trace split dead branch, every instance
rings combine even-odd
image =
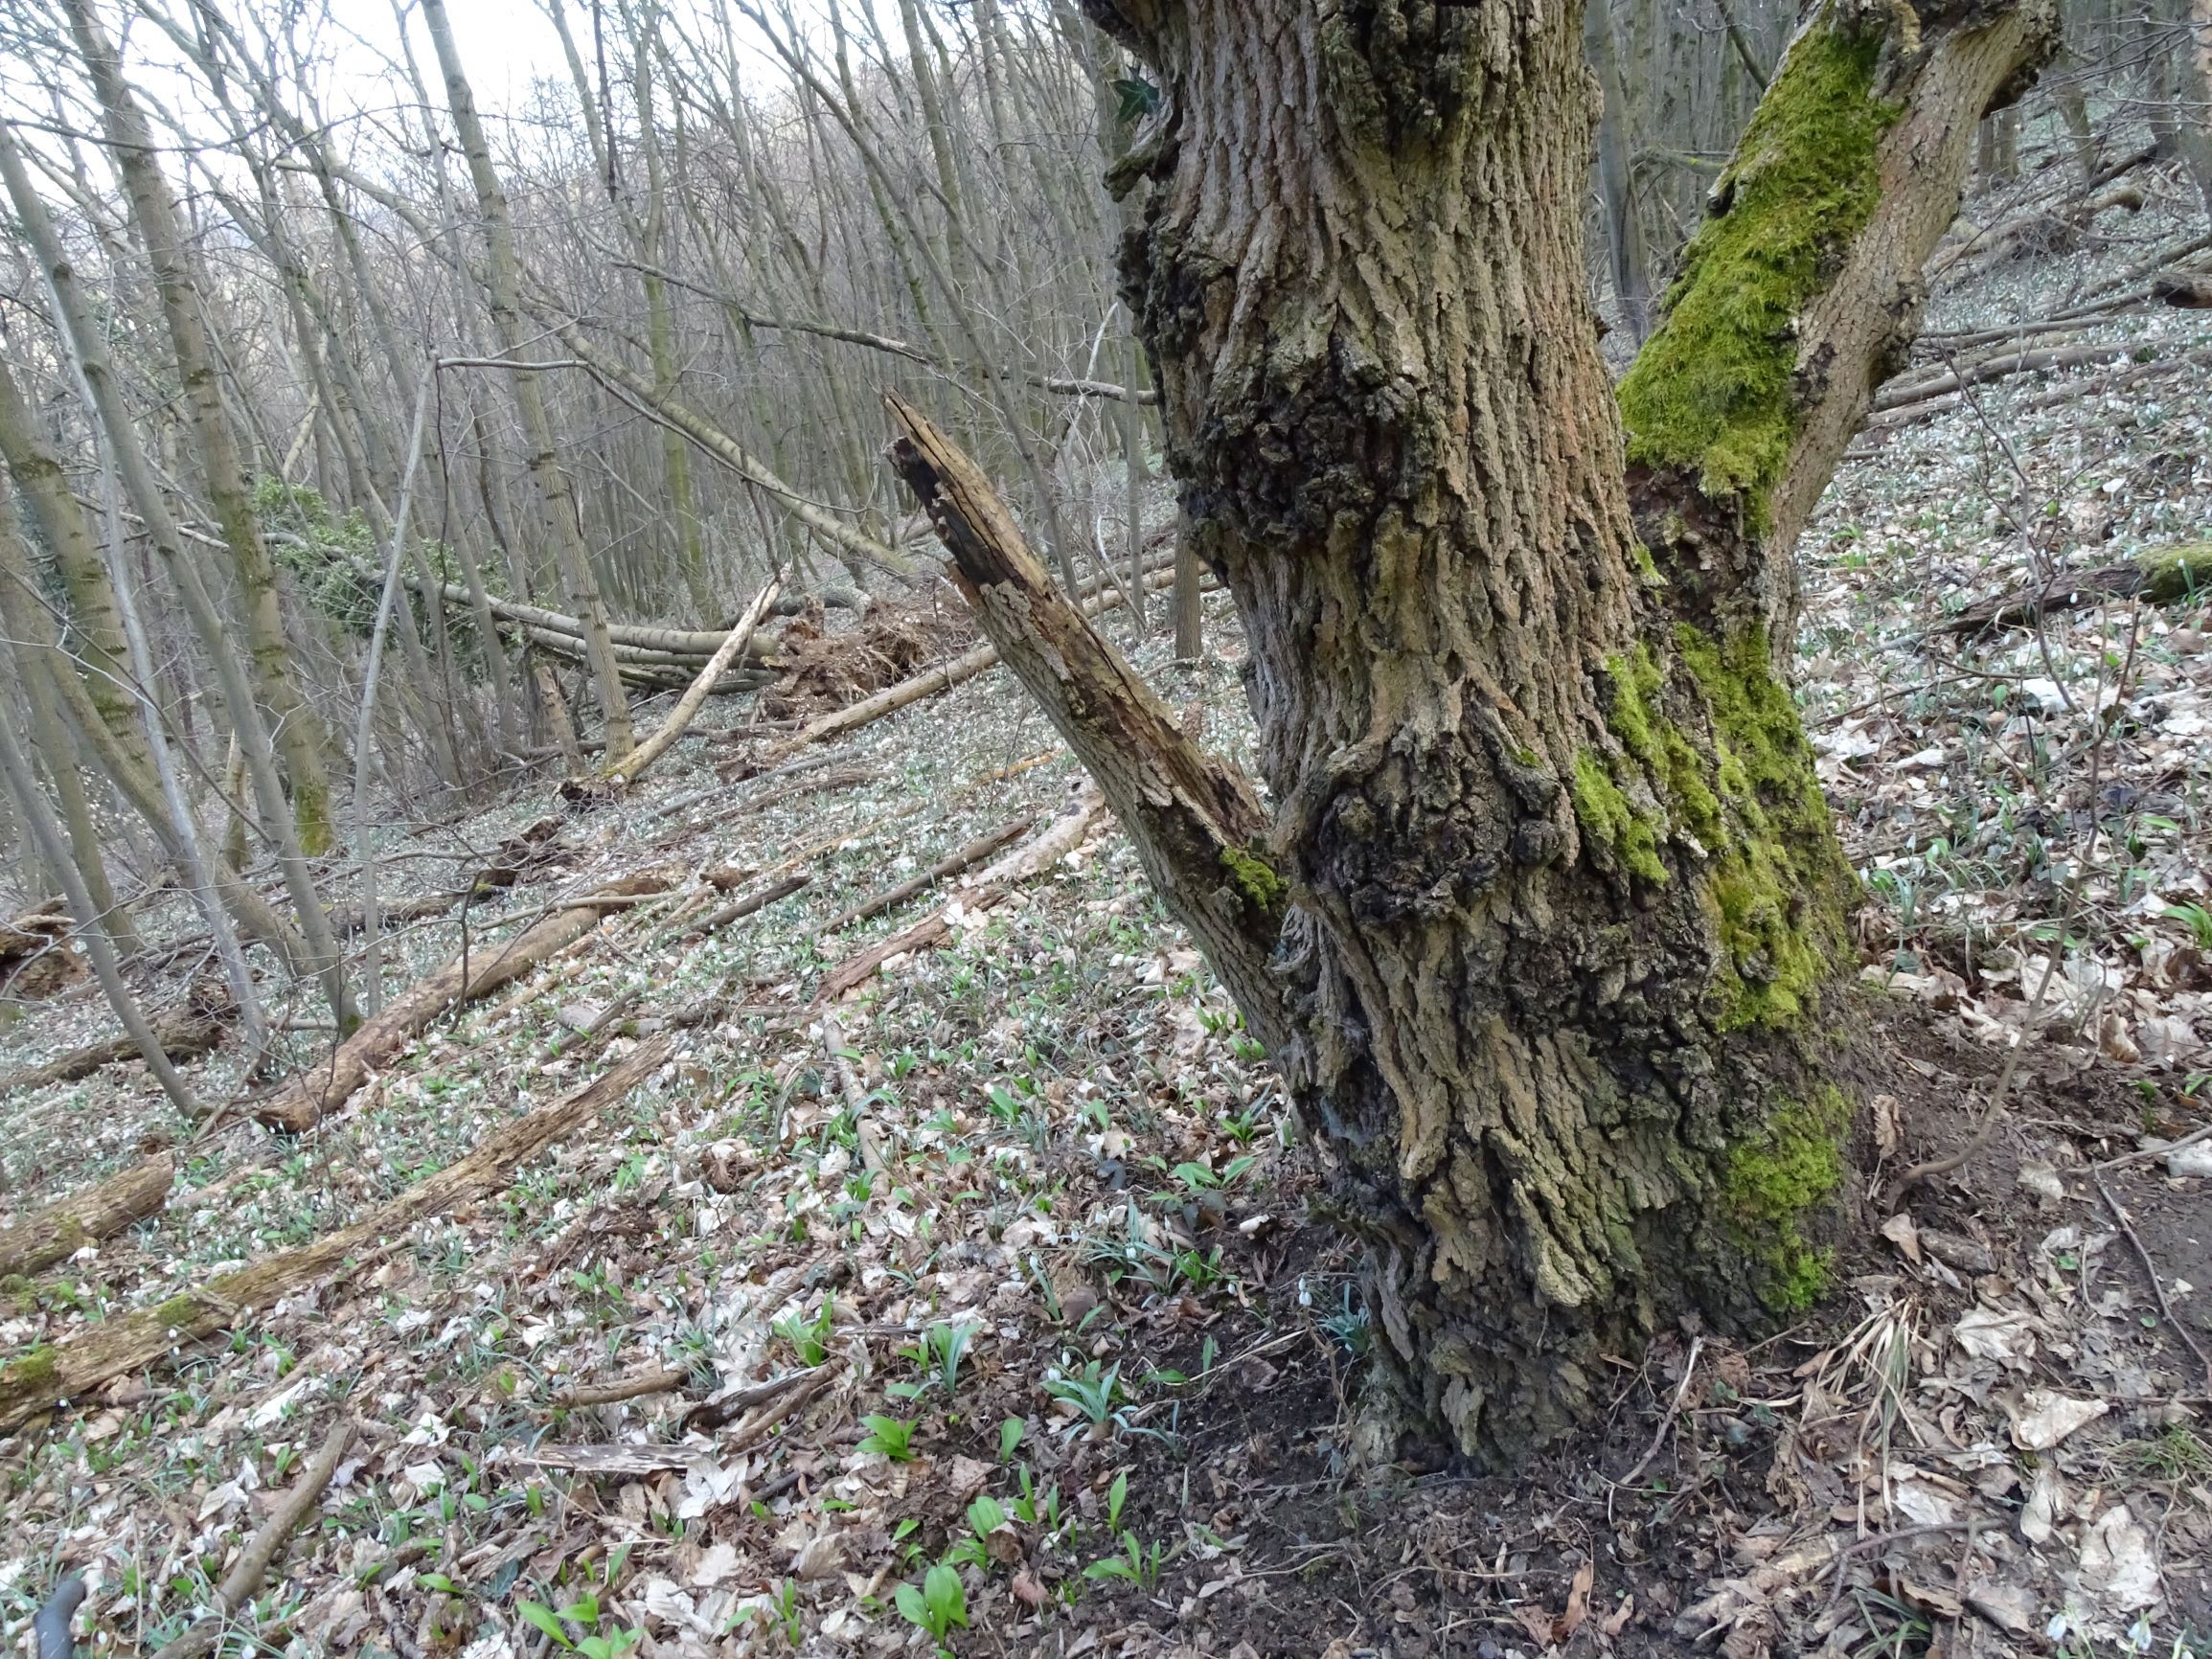
[[[1129,830],[1153,888],[1190,927],[1262,1040],[1273,1047],[1290,1036],[1282,982],[1268,969],[1289,892],[1268,853],[1268,819],[1247,779],[1187,735],[1159,697],[1051,581],[981,470],[913,406],[889,394],[885,400],[904,436],[892,447],[892,460],[952,556],[961,587],[986,633],[1090,773]]]

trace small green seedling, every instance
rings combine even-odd
[[[871,1432],[858,1443],[857,1449],[864,1453],[878,1453],[897,1462],[912,1461],[914,1454],[911,1443],[915,1425],[911,1422],[878,1414],[864,1417],[861,1423]]]
[[[964,1588],[956,1569],[943,1563],[930,1567],[920,1589],[910,1584],[901,1584],[894,1599],[900,1614],[933,1639],[941,1655],[949,1655],[948,1635],[953,1626],[966,1627],[969,1624]]]

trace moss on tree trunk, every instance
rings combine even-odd
[[[1792,45],[1617,407],[1598,349],[1580,240],[1593,112],[1578,14],[1352,0],[1336,6],[1088,0],[1160,80],[1160,113],[1112,182],[1150,181],[1123,257],[1125,291],[1159,370],[1168,451],[1194,545],[1239,605],[1266,778],[1280,807],[1266,836],[1150,844],[1167,903],[1193,922],[1332,1158],[1334,1216],[1369,1242],[1377,1349],[1426,1429],[1466,1452],[1509,1458],[1581,1420],[1596,1401],[1605,1363],[1686,1310],[1736,1329],[1803,1307],[1824,1284],[1823,1214],[1840,1188],[1852,1106],[1824,1078],[1821,1011],[1855,896],[1782,670],[1790,621],[1789,542],[1913,318],[1912,278],[1953,211],[1974,120],[2042,49],[2041,14],[1822,7]],[[1007,653],[1072,737],[1086,714]],[[1184,898],[1222,890],[1255,906],[1238,927]],[[1129,720],[1091,740],[1139,741]]]

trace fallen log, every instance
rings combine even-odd
[[[959,875],[1029,831],[1036,825],[1035,817],[1023,817],[999,826],[912,877],[869,898],[818,926],[817,935],[829,934],[891,909],[946,877]]]
[[[1085,782],[1067,808],[1033,840],[1018,846],[971,878],[946,904],[923,920],[846,960],[826,975],[810,1003],[816,1009],[835,1001],[872,976],[883,963],[895,957],[934,947],[949,937],[956,913],[971,917],[996,906],[1019,885],[1045,870],[1081,844],[1105,811],[1105,800],[1094,784]]]
[[[2151,287],[2151,297],[2160,303],[2176,308],[2212,308],[2212,275],[2175,272],[2163,275],[2154,281]]]
[[[85,959],[80,946],[71,943],[76,924],[67,911],[51,903],[39,910],[0,924],[0,989],[17,999],[34,1000],[49,996],[86,973]]]
[[[219,1000],[194,996],[182,1008],[169,1011],[153,1022],[153,1032],[165,1054],[173,1061],[194,1058],[214,1051],[237,1011],[225,995]],[[42,1087],[56,1082],[80,1080],[105,1067],[143,1057],[136,1040],[124,1036],[75,1049],[46,1063],[0,1078],[0,1093]]]
[[[59,1342],[34,1349],[0,1370],[0,1433],[13,1431],[35,1415],[80,1397],[115,1375],[153,1363],[175,1350],[240,1326],[244,1319],[308,1284],[333,1283],[403,1243],[415,1224],[460,1203],[503,1190],[519,1165],[583,1125],[659,1069],[670,1054],[673,1039],[664,1035],[646,1039],[599,1078],[497,1129],[471,1154],[414,1186],[361,1219],[299,1248],[275,1254],[157,1305],[111,1317]]]
[[[624,760],[612,782],[632,785],[681,737],[735,658],[745,649],[764,616],[782,587],[781,577],[772,577],[698,673],[671,713],[655,733]]]
[[[0,1229],[0,1277],[34,1274],[63,1260],[86,1244],[110,1238],[162,1211],[174,1180],[175,1159],[167,1152],[145,1159],[84,1191],[54,1202]]]
[[[673,885],[670,875],[656,872],[630,877],[594,895],[572,900],[502,946],[467,950],[402,993],[334,1050],[329,1060],[295,1079],[255,1107],[254,1117],[265,1126],[300,1134],[337,1109],[377,1071],[387,1068],[410,1040],[451,1007],[473,1001],[517,979],[595,928],[606,909],[619,907]]]
[[[2110,342],[2028,349],[1995,355],[1908,382],[1883,388],[1870,406],[1877,416],[2014,375],[2109,362],[2126,358],[2136,349],[2132,342]],[[1868,425],[1880,423],[1870,417]]]
[[[2146,551],[2134,560],[2064,575],[2038,593],[2013,593],[1977,603],[1943,625],[1942,632],[1964,636],[1995,628],[2032,627],[2044,614],[2117,599],[2137,599],[2163,606],[2212,594],[2212,542]]]

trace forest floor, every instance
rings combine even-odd
[[[643,1085],[489,1197],[420,1222],[268,1310],[33,1421],[1,1445],[0,1617],[13,1641],[65,1568],[88,1575],[87,1651],[146,1653],[179,1635],[341,1418],[357,1433],[319,1506],[234,1624],[241,1653],[926,1653],[931,1621],[956,1654],[1444,1657],[1542,1653],[2203,1653],[2212,1639],[2212,1216],[2204,1146],[2160,1150],[2212,1117],[2212,616],[2204,603],[2085,605],[1979,638],[1942,631],[1966,605],[2212,532],[2212,329],[2201,312],[2131,308],[2084,325],[2116,357],[2003,380],[1860,443],[1806,538],[1802,700],[1848,850],[1869,880],[1848,1058],[1871,1104],[1861,1204],[1905,1163],[1978,1145],[1834,1262],[1834,1293],[1799,1326],[1751,1349],[1686,1329],[1621,1360],[1608,1419],[1512,1477],[1355,1467],[1348,1408],[1369,1343],[1349,1247],[1304,1213],[1322,1171],[1221,989],[1156,903],[1111,820],[994,910],[954,914],[944,945],[894,958],[836,1004],[833,1057],[814,996],[830,969],[944,902],[944,893],[827,936],[821,921],[1014,816],[1067,810],[1080,773],[1011,678],[994,672],[865,730],[806,770],[718,782],[767,737],[690,739],[626,799],[569,814],[540,869],[470,917],[474,947],[611,878],[668,867],[685,885],[619,913],[511,991],[453,1013],[322,1126],[291,1142],[240,1120],[194,1141],[136,1063],[0,1099],[0,1164],[19,1213],[172,1144],[183,1168],[162,1215],[6,1290],[0,1353],[14,1359],[355,1219],[663,1031],[674,1052]],[[1206,666],[1174,667],[1156,637],[1129,648],[1212,744],[1251,764],[1233,621],[1216,597]],[[392,880],[427,892],[550,808],[544,790],[399,841]],[[1993,271],[1937,327],[2046,315],[2127,246]],[[684,925],[699,871],[791,865],[812,884],[699,941]],[[34,1008],[0,1043],[7,1069],[108,1033],[96,994],[77,986]],[[450,918],[396,933],[395,988],[460,948]],[[228,1047],[188,1069],[209,1100],[241,1087]],[[724,1011],[682,1032],[665,1022],[708,996]],[[2017,1041],[2010,1109],[1987,1115]]]

